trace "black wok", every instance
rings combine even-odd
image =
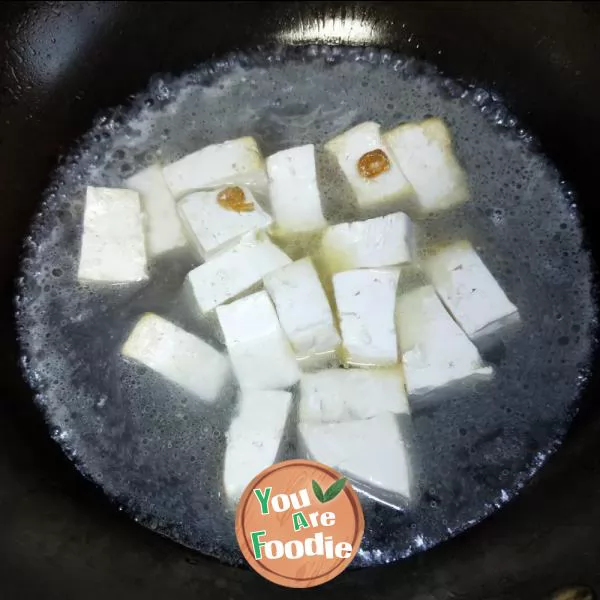
[[[480,81],[500,91],[576,191],[593,255],[600,253],[593,228],[598,221],[597,162],[600,157],[600,119],[597,108],[600,91],[600,12],[593,4],[573,3],[243,3],[151,4],[123,3],[33,3],[4,5],[0,11],[1,58],[0,117],[0,180],[2,199],[0,280],[2,285],[0,323],[3,351],[0,403],[0,510],[4,523],[0,544],[0,597],[4,599],[191,598],[289,597],[298,593],[268,584],[250,571],[223,566],[142,529],[117,512],[94,486],[81,479],[51,439],[20,374],[13,316],[14,281],[23,239],[53,169],[75,139],[88,129],[95,115],[102,109],[123,103],[157,72],[180,72],[203,60],[229,51],[278,41],[281,32],[294,32],[293,40],[383,46],[432,61],[451,76]],[[544,598],[558,588],[581,583],[600,590],[600,409],[596,404],[600,383],[596,372],[585,389],[581,411],[561,449],[516,500],[477,527],[435,549],[395,565],[345,573],[333,582],[310,592],[314,597],[389,598]],[[364,27],[330,30],[324,25],[331,19],[360,21]]]

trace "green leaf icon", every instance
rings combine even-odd
[[[316,497],[321,503],[325,502],[324,495],[322,488],[320,486],[317,481],[313,480],[312,481],[312,488],[314,493]]]
[[[336,481],[324,492],[323,491],[318,483],[313,479],[312,484],[313,491],[316,497],[321,503],[325,503],[330,501],[337,497],[343,489],[347,480],[345,476]]]
[[[324,502],[328,502],[328,501],[332,500],[340,494],[344,487],[347,480],[347,477],[343,477],[333,483],[325,492],[324,497]]]

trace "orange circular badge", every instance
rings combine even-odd
[[[317,586],[336,577],[349,565],[359,548],[364,530],[364,516],[358,497],[348,481],[332,468],[310,460],[291,460],[272,465],[255,477],[245,489],[238,506],[236,516],[236,536],[242,552],[251,567],[266,579],[283,586],[301,588]]]

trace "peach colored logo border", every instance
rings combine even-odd
[[[345,570],[359,549],[364,531],[364,515],[357,495],[348,481],[332,502],[318,504],[324,500],[316,500],[314,491],[306,484],[310,481],[319,481],[326,487],[343,477],[332,468],[314,461],[297,459],[277,463],[260,472],[247,486],[237,507],[235,529],[239,546],[249,565],[259,574],[272,582],[286,587],[305,588],[317,586],[331,580]],[[317,535],[331,533],[331,544],[342,542],[351,546],[351,551],[343,557],[316,558],[304,556],[292,560],[286,557],[271,560],[266,556],[256,559],[251,538],[253,531],[258,527],[267,539],[270,533],[281,536],[283,543],[313,534]],[[306,489],[312,500],[309,508],[263,513],[258,510],[259,502],[254,490],[272,488],[272,498],[300,493],[300,488]],[[316,522],[316,515],[306,529],[298,532],[291,524],[298,512],[303,512],[304,522],[308,523],[309,514],[326,516],[333,522],[331,527],[321,527],[329,521]],[[323,513],[314,509],[328,510]]]

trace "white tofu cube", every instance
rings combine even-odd
[[[235,374],[242,389],[283,389],[293,385],[300,379],[300,371],[292,349],[280,325],[274,308],[266,292],[261,291],[226,305],[218,307],[216,311],[223,333]]]
[[[485,367],[477,349],[448,313],[432,286],[426,285],[403,294],[398,298],[396,312],[397,328],[407,389],[409,394],[422,395],[455,382],[466,380],[487,379],[493,375],[492,367]]]
[[[465,202],[469,199],[468,187],[466,175],[455,156],[452,149],[451,135],[443,121],[438,118],[431,118],[418,123],[408,123],[395,128],[384,135],[384,139],[403,172],[414,188],[419,212],[424,215],[444,210]]]
[[[148,278],[146,253],[141,206],[138,192],[130,190],[87,186],[78,275],[78,279],[82,281],[110,283],[128,283],[144,281]]]
[[[333,284],[342,336],[345,362],[350,365],[361,366],[389,366],[398,362],[398,353],[396,332],[394,318],[396,293],[400,272],[398,268],[366,269],[348,271],[334,275]]]
[[[399,212],[363,221],[335,225],[328,228],[322,238],[322,255],[331,272],[342,271],[367,267],[382,267],[409,263],[413,260],[414,248],[414,236],[412,220],[404,213]]]
[[[164,167],[163,172],[166,181],[173,195],[177,200],[190,193],[203,188],[227,184],[248,186],[254,192],[265,193],[267,188],[267,180],[262,155],[254,138],[250,137],[244,137],[217,144],[210,145],[186,156],[179,160]]]
[[[223,303],[234,298],[243,292],[262,281],[263,277],[269,273],[290,263],[291,259],[281,250],[267,238],[252,236],[246,236],[236,246],[219,254],[212,259],[189,272],[187,276],[187,282],[190,286],[195,299],[201,312],[206,313]]]
[[[450,313],[470,338],[480,338],[496,332],[509,324],[518,322],[519,316],[518,309],[508,298],[469,242],[459,241],[441,249],[423,262],[423,269]]]
[[[304,258],[270,273],[263,280],[266,289],[270,295],[275,306],[282,327],[290,341],[299,360],[305,359],[316,360],[333,356],[340,343],[340,338],[334,323],[332,311],[316,270],[310,258]]]
[[[258,204],[249,188],[240,186],[224,186],[211,190],[191,193],[180,201],[178,205],[179,213],[191,243],[201,258],[205,260],[224,250],[233,246],[246,234],[267,228],[272,222],[271,218]]]
[[[177,248],[182,248],[187,244],[181,223],[178,216],[175,201],[164,179],[161,167],[157,165],[153,165],[127,179],[125,183],[127,187],[139,193],[145,217],[146,235],[146,243],[148,254],[153,257]]]
[[[247,390],[239,394],[237,413],[232,421],[227,434],[227,445],[224,462],[223,484],[226,496],[231,504],[236,504],[250,481],[263,470],[275,462],[280,446],[292,401],[292,393],[284,391]]]
[[[229,361],[226,357],[201,339],[155,314],[147,313],[140,318],[121,350],[122,355],[142,363],[170,381],[195,395],[204,402],[213,403],[219,396],[228,378],[230,371]]]
[[[269,181],[269,191],[273,213],[278,227],[283,231],[299,233],[313,231],[325,227],[326,223],[322,210],[320,194],[318,188],[314,144],[309,144],[288,149],[269,156],[266,160],[266,165]]]
[[[379,214],[391,208],[400,208],[413,198],[414,190],[396,162],[382,137],[379,124],[372,122],[365,122],[349,130],[326,143],[324,148],[334,156],[356,196],[359,208],[369,214]]]
[[[324,423],[367,419],[386,412],[395,413],[410,413],[401,367],[382,369],[328,369],[313,373],[303,374],[301,381],[301,394],[299,414],[300,421]]]
[[[367,483],[371,486],[410,498],[411,494],[411,477],[408,452],[399,430],[395,416],[390,413],[383,413],[369,419],[328,424],[300,423],[299,428],[302,441],[306,450],[312,459],[335,468],[351,478]]]

